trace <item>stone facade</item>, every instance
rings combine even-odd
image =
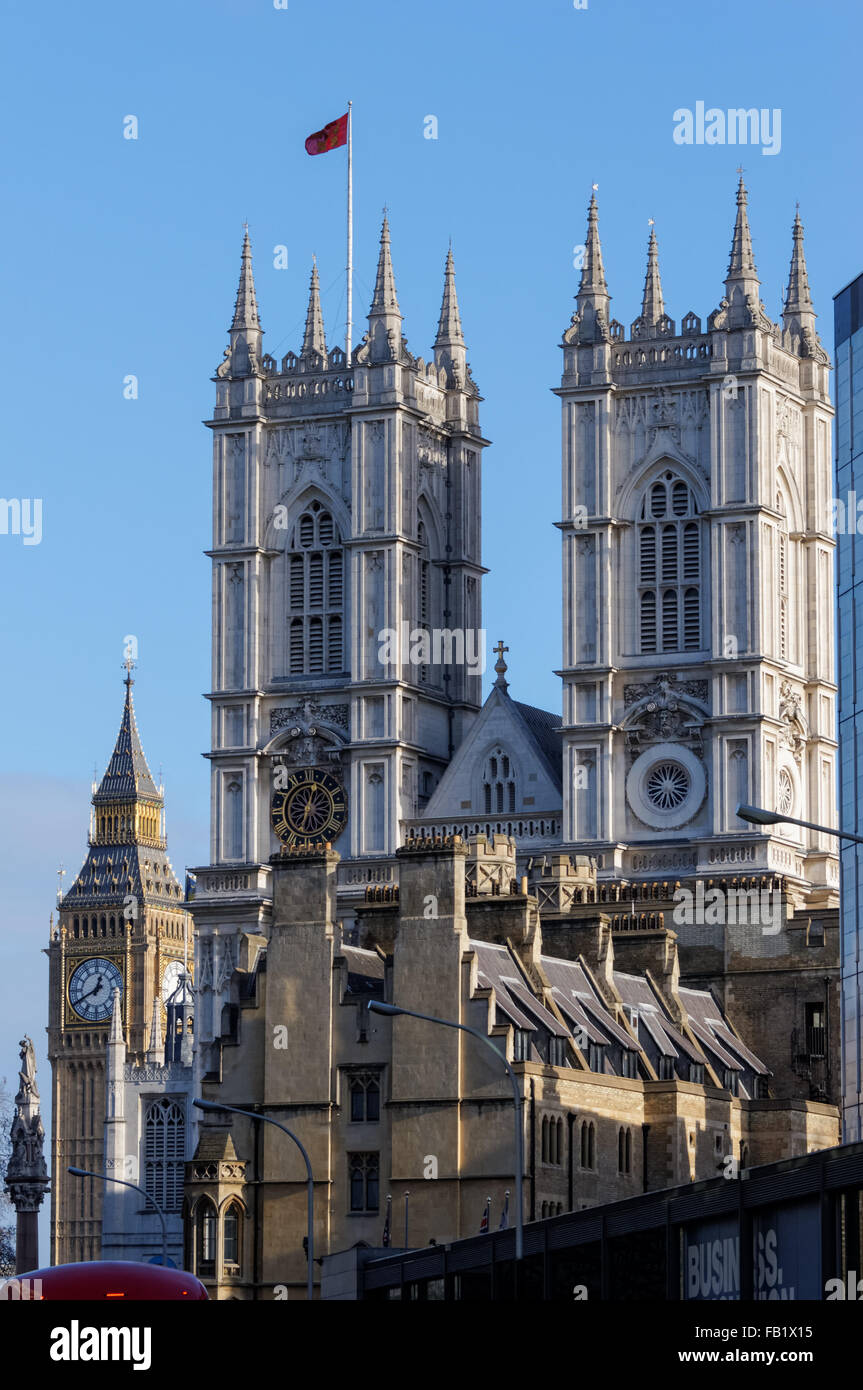
[[[411,1245],[476,1233],[489,1197],[495,1225],[513,1191],[513,1099],[502,1061],[463,1033],[406,1017],[388,1018],[368,1012],[368,999],[381,999],[481,1030],[513,1064],[523,1100],[526,1220],[605,1201],[834,1144],[839,1133],[835,1106],[782,1095],[768,1069],[709,991],[681,987],[676,936],[658,921],[649,929],[616,931],[608,911],[550,912],[548,941],[540,901],[555,907],[553,875],[533,893],[518,872],[514,840],[479,836],[470,841],[412,839],[397,852],[400,886],[372,888],[357,914],[356,944],[345,943],[337,916],[338,853],[329,850],[273,858],[274,909],[268,944],[231,977],[236,1023],[202,1085],[205,1099],[259,1109],[297,1133],[309,1154],[315,1178],[315,1256],[363,1243],[381,1245],[389,1194],[392,1198],[391,1242],[401,1244],[403,1193],[409,1191]],[[197,1271],[217,1298],[304,1297],[305,1173],[297,1150],[277,1129],[226,1113],[201,1120],[199,1145],[187,1168],[186,1267]],[[560,859],[556,877],[596,885],[588,867]]]

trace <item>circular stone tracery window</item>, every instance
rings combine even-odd
[[[664,812],[676,809],[685,802],[690,790],[691,780],[688,774],[680,764],[673,762],[663,762],[656,765],[649,773],[645,780],[644,789],[648,801],[658,810]]]
[[[784,815],[790,814],[794,805],[794,785],[791,773],[785,768],[781,768],[778,776],[777,811]]]
[[[678,829],[694,819],[704,800],[707,788],[706,772],[703,763],[691,750],[677,743],[662,743],[647,749],[633,762],[626,779],[626,797],[631,809],[642,823],[656,830]]]

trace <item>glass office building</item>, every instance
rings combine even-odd
[[[837,508],[838,642],[840,789],[840,826],[863,836],[863,274],[834,297],[836,392],[836,497],[843,505]],[[863,1139],[863,1079],[861,1075],[861,1034],[863,1023],[863,846],[843,841],[841,855],[843,1141],[851,1142]]]

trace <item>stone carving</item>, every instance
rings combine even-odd
[[[676,681],[673,673],[662,672],[652,684],[627,685],[624,689],[624,701],[627,711],[621,726],[625,733],[629,752],[634,753],[644,745],[656,742],[678,741],[692,743],[700,752],[702,747],[702,729],[709,712],[707,707],[708,687],[706,680]]]
[[[20,1054],[19,1085],[15,1100],[15,1112],[10,1133],[12,1148],[6,1175],[6,1179],[13,1202],[18,1210],[36,1210],[43,1197],[48,1175],[43,1150],[45,1132],[39,1111],[40,1099],[35,1077],[36,1069],[34,1044],[27,1035],[19,1042]],[[35,1206],[25,1205],[30,1185],[39,1196]]]
[[[292,707],[280,707],[270,711],[270,729],[271,735],[286,726],[293,726],[301,719],[308,723],[322,721],[339,727],[347,732],[349,728],[349,707],[348,703],[321,705],[308,699]]]
[[[782,725],[779,737],[779,746],[788,748],[798,765],[801,765],[802,756],[808,740],[808,723],[803,712],[800,698],[789,681],[785,680],[780,684],[779,719]]]

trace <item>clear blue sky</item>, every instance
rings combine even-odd
[[[3,936],[0,982],[0,1072],[14,1081],[18,1040],[26,1029],[37,1043],[43,1098],[47,1099],[45,939],[61,860],[70,883],[84,855],[93,762],[102,770],[120,721],[122,638],[135,633],[141,649],[136,691],[139,725],[154,774],[164,765],[170,853],[177,869],[207,859],[207,777],[209,654],[210,433],[205,428],[235,295],[243,221],[249,220],[266,350],[299,348],[312,252],[318,254],[328,340],[342,341],[344,310],[344,151],[309,159],[303,139],[354,101],[356,341],[373,282],[381,208],[389,204],[397,286],[410,349],[426,355],[435,332],[447,241],[452,236],[463,319],[487,437],[484,492],[485,622],[490,641],[507,640],[513,696],[558,710],[560,645],[559,468],[558,346],[578,283],[572,248],[582,242],[591,183],[599,184],[600,225],[613,314],[628,325],[639,313],[649,216],[655,218],[667,309],[677,321],[691,308],[704,318],[720,301],[734,217],[735,166],[745,166],[755,251],[768,313],[776,317],[788,268],[795,200],[800,200],[812,286],[825,345],[832,349],[831,296],[863,268],[858,5],[851,0],[726,0],[722,5],[633,0],[503,2],[294,0],[282,11],[269,0],[148,0],[144,3],[3,3],[4,217],[2,227],[5,423],[0,494],[43,501],[42,544],[0,535],[2,649],[0,794]],[[674,110],[705,106],[781,108],[781,151],[674,143]],[[123,378],[138,376],[139,399],[123,399]],[[138,117],[139,139],[123,140],[125,116]],[[273,247],[288,246],[288,270],[274,269]],[[437,116],[438,140],[423,138],[426,116]]]

